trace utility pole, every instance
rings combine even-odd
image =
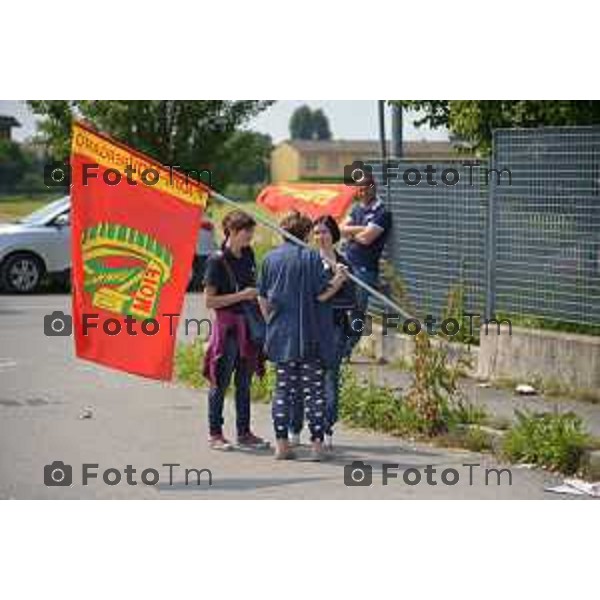
[[[394,104],[392,107],[392,133],[391,137],[392,141],[392,147],[391,156],[397,159],[401,159],[403,154],[403,113],[402,108]]]

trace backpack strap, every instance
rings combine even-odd
[[[218,251],[217,254],[218,258],[220,258],[222,264],[235,291],[238,292],[239,290],[239,286],[236,278],[232,268],[227,259],[223,251]]]

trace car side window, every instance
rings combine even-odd
[[[60,226],[69,226],[70,224],[70,211],[65,211],[67,212],[64,212],[59,215],[54,219],[53,224]]]

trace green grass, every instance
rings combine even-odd
[[[192,343],[186,343],[182,342],[177,345],[175,357],[175,376],[177,380],[182,382],[191,387],[196,388],[206,387],[207,383],[202,373],[203,363],[205,350],[204,349],[204,342],[197,336]]]
[[[10,221],[27,215],[48,203],[61,197],[55,193],[50,193],[37,196],[0,196],[0,221]]]
[[[582,457],[591,440],[584,428],[582,419],[573,413],[532,413],[515,411],[517,422],[507,433],[503,447],[503,453],[512,462],[530,463],[567,474],[573,474],[579,469]]]

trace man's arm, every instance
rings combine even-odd
[[[354,207],[349,214],[340,226],[340,231],[343,237],[347,239],[352,239],[356,235],[362,232],[365,228],[364,226],[356,224],[356,214],[355,216],[356,207]]]
[[[384,228],[381,227],[373,223],[372,223],[362,228],[362,230],[353,236],[353,240],[362,245],[369,246],[379,237],[384,233]]]
[[[391,214],[384,210],[379,210],[376,214],[373,220],[365,227],[363,231],[356,234],[353,239],[358,243],[362,245],[369,246],[390,228],[391,224]]]

